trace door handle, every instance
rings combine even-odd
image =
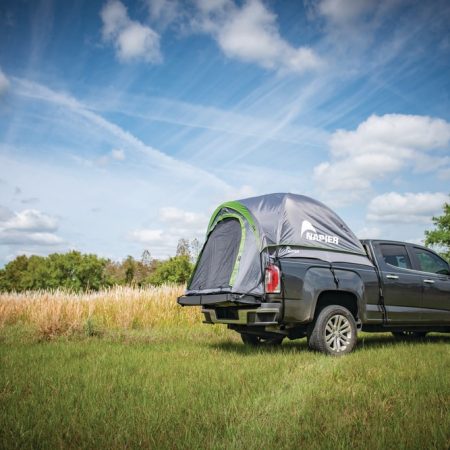
[[[429,284],[434,284],[434,280],[430,279],[424,279],[423,282]]]
[[[391,279],[396,279],[400,278],[396,275],[393,275],[390,274],[386,275],[386,278]]]

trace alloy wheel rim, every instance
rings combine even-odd
[[[332,316],[327,322],[325,328],[325,342],[328,349],[335,353],[343,352],[347,349],[350,344],[352,336],[352,330],[350,322],[344,315],[338,314]]]

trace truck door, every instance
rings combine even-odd
[[[384,300],[388,323],[421,323],[422,291],[422,278],[417,272],[412,269],[411,259],[405,245],[395,243],[379,243],[374,246],[377,254],[377,258],[381,272]]]
[[[422,321],[426,323],[441,324],[450,324],[450,269],[448,263],[434,253],[421,247],[412,246],[413,262],[420,275],[423,287],[422,312]]]

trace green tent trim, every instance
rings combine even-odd
[[[215,210],[209,222],[206,235],[206,240],[219,222],[228,218],[233,218],[238,220],[241,226],[241,239],[235,263],[231,275],[229,284],[231,288],[235,281],[237,275],[242,254],[245,246],[246,234],[245,224],[243,218],[245,218],[253,232],[258,242],[259,242],[259,233],[252,215],[246,207],[237,201],[230,201],[222,204]],[[198,264],[202,255],[202,251],[198,257],[190,278],[188,282],[188,286],[190,285]],[[224,209],[226,209],[237,212],[235,213],[226,211],[222,214],[219,213]]]
[[[222,209],[226,208],[237,212],[243,216],[247,221],[255,234],[255,235],[259,243],[259,236],[258,229],[256,225],[253,217],[249,210],[244,205],[237,201],[230,201],[222,204],[214,211],[209,222],[207,232],[207,237],[215,225],[214,223],[216,218]]]

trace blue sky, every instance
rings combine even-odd
[[[173,255],[179,237],[202,239],[210,212],[222,201],[273,192],[293,192],[317,198],[336,210],[360,238],[379,237],[420,242],[432,216],[439,213],[450,191],[450,4],[446,1],[363,0],[245,1],[222,0],[54,1],[0,1],[0,265],[20,254],[45,254],[75,249],[119,260],[129,254],[138,257],[147,248],[156,258]]]

